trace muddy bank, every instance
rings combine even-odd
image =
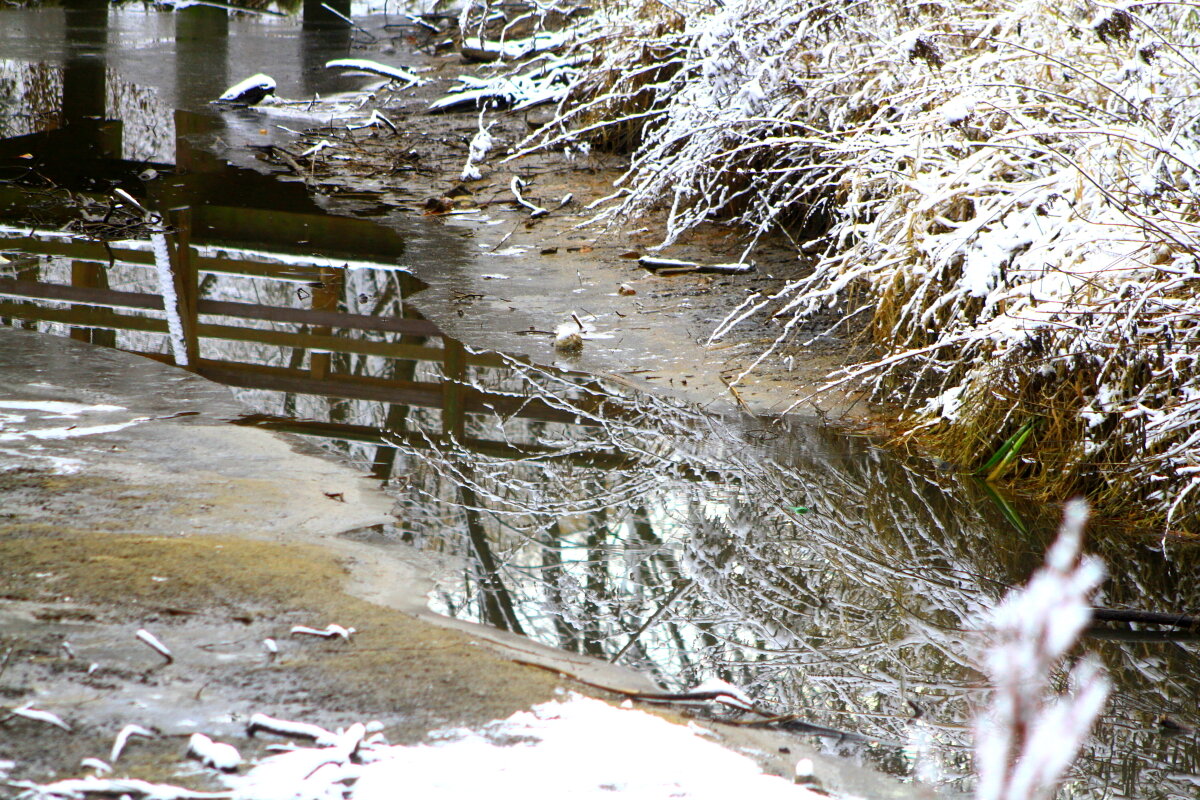
[[[807,345],[743,373],[780,333],[781,322],[756,315],[716,342],[709,339],[723,319],[749,296],[771,294],[808,269],[787,242],[761,243],[754,251],[755,270],[742,275],[658,274],[639,266],[639,257],[650,255],[709,264],[741,261],[747,241],[736,226],[707,224],[681,243],[659,250],[665,216],[652,213],[636,220],[598,220],[597,201],[611,194],[627,163],[623,155],[593,151],[554,149],[510,157],[527,136],[550,119],[552,105],[518,111],[468,109],[433,113],[429,106],[458,84],[458,76],[489,77],[495,67],[467,62],[455,51],[432,52],[403,46],[384,53],[365,47],[370,57],[415,70],[425,82],[411,87],[382,86],[367,96],[365,109],[376,108],[396,125],[350,130],[341,120],[308,132],[284,155],[278,149],[262,155],[283,180],[304,181],[326,206],[411,230],[414,218],[456,234],[462,245],[452,251],[415,249],[408,267],[429,287],[411,298],[414,305],[447,333],[473,346],[529,356],[536,362],[603,375],[718,410],[740,409],[763,414],[780,413],[813,392],[832,372],[862,357],[852,340],[840,335],[819,336],[837,317],[816,318],[795,333],[814,337]],[[842,390],[804,401],[794,411],[854,425],[866,424],[872,412],[853,392]],[[574,324],[573,313],[587,326],[583,349],[566,354],[553,346],[556,328]],[[493,141],[475,179],[462,179],[471,141],[483,126]],[[511,186],[515,177],[522,182],[519,201]],[[547,213],[533,214],[525,203],[543,207]]]
[[[4,471],[0,473],[0,583],[4,588],[0,627],[6,655],[2,683],[6,705],[34,704],[63,716],[73,732],[14,717],[6,720],[0,756],[17,762],[16,775],[69,774],[82,756],[105,754],[117,730],[130,723],[153,727],[169,739],[201,730],[222,736],[241,736],[247,717],[257,711],[306,719],[331,728],[377,716],[395,741],[418,741],[434,726],[482,723],[551,697],[556,683],[549,672],[518,667],[481,647],[464,634],[435,627],[392,608],[366,601],[348,592],[354,543],[337,538],[344,532],[388,521],[392,501],[347,467],[304,453],[274,434],[228,426],[222,419],[241,412],[224,388],[142,358],[23,331],[2,329],[0,394],[5,399]],[[37,402],[108,407],[67,420],[14,421],[13,415],[37,416]],[[288,635],[296,624],[322,628],[332,622],[358,629],[350,642]],[[92,415],[141,420],[116,431],[84,434]],[[153,632],[175,654],[172,664],[134,638],[141,627]],[[424,586],[418,579],[393,588],[419,602]],[[262,642],[269,637],[279,642],[279,657],[270,658]],[[137,743],[129,757],[158,750]],[[178,741],[159,744],[174,754]]]
[[[22,719],[7,720],[3,757],[17,762],[16,777],[71,774],[82,757],[105,755],[117,731],[128,723],[151,727],[167,740],[156,747],[135,743],[121,765],[145,778],[137,753],[177,755],[183,739],[198,730],[223,739],[244,740],[246,722],[253,713],[310,721],[332,729],[363,719],[380,719],[393,742],[421,741],[433,727],[481,724],[552,697],[556,682],[551,674],[517,667],[457,634],[347,595],[343,587],[346,569],[329,552],[309,546],[281,545],[227,538],[177,539],[103,533],[76,535],[34,535],[0,541],[6,591],[1,630],[10,658],[5,683],[6,704],[33,703],[68,720],[73,732]],[[350,642],[288,635],[294,625],[322,627],[334,620],[357,630]],[[171,664],[134,638],[138,629],[151,630],[175,655]],[[269,637],[278,641],[280,655],[270,660],[262,642]],[[253,752],[261,747],[239,740]]]
[[[653,683],[635,673],[460,621],[435,623],[423,600],[438,565],[402,546],[373,547],[366,532],[390,519],[391,499],[349,468],[307,452],[289,438],[224,422],[241,411],[224,389],[182,371],[128,354],[20,330],[0,329],[0,393],[5,425],[0,433],[6,469],[0,473],[0,691],[9,710],[28,704],[59,716],[71,730],[4,713],[0,761],[11,761],[8,778],[41,780],[85,774],[80,759],[108,756],[117,732],[129,724],[146,726],[156,737],[132,739],[116,764],[116,773],[201,787],[211,786],[211,774],[179,767],[187,736],[198,731],[233,742],[250,758],[263,754],[272,737],[247,738],[245,724],[252,713],[304,720],[332,729],[360,720],[379,719],[390,742],[422,742],[433,729],[480,725],[557,696],[564,688],[619,700],[596,684],[633,691],[653,689]],[[730,731],[723,734],[730,742],[753,750],[770,771],[785,775],[808,747],[779,733]],[[905,796],[906,790],[890,780],[813,755],[829,786],[870,787],[875,796]],[[291,634],[293,626],[324,627],[332,622],[356,631],[347,641]],[[170,661],[137,639],[140,630],[152,632],[171,652]]]

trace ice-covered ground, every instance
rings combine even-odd
[[[432,743],[391,747],[370,725],[356,724],[344,731],[318,737],[322,745],[296,747],[256,762],[244,774],[225,777],[228,792],[196,793],[168,785],[93,777],[27,787],[30,798],[53,798],[122,793],[152,798],[222,797],[237,800],[386,800],[402,796],[430,800],[487,797],[493,800],[560,800],[564,798],[710,798],[718,800],[736,796],[797,799],[823,797],[784,778],[764,774],[754,761],[718,745],[701,725],[677,725],[653,714],[612,705],[567,692],[560,700],[544,703],[478,730],[448,730],[434,733]],[[193,749],[192,755],[203,761],[205,748]]]

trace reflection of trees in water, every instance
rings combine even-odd
[[[723,422],[627,392],[624,413],[601,418],[581,412],[587,426],[493,421],[491,434],[529,445],[555,446],[559,451],[503,460],[436,443],[406,450],[404,501],[414,539],[471,557],[461,540],[467,503],[476,526],[482,524],[526,633],[565,648],[610,658],[624,649],[621,660],[677,687],[713,674],[738,683],[764,704],[807,720],[895,742],[913,742],[917,726],[934,741],[943,776],[967,772],[971,709],[983,696],[973,664],[979,616],[1010,586],[1023,582],[1041,558],[1043,535],[1017,534],[971,481],[885,458],[866,441],[848,441],[810,428],[768,443],[754,442]],[[1194,737],[1164,738],[1152,722],[1168,711],[1183,725],[1196,726],[1195,646],[1187,643],[1090,644],[1111,668],[1118,688],[1067,794],[1099,798],[1125,784],[1137,797],[1192,797],[1195,787],[1182,775],[1197,768]],[[1190,551],[1164,562],[1127,539],[1114,538],[1099,548],[1116,574],[1104,602],[1156,609],[1198,608]],[[562,405],[569,389],[582,409],[590,393],[567,376],[515,365],[487,387],[538,393]],[[441,597],[447,611],[490,619],[477,563],[462,587]],[[873,759],[907,773],[915,767],[911,750],[881,750]]]
[[[175,159],[175,127],[173,110],[163,102],[155,89],[127,81],[110,71],[108,75],[106,94],[107,117],[122,120],[123,128],[121,158],[133,161],[148,161],[164,163],[173,163]]]
[[[0,59],[0,139],[30,134],[61,124],[61,101],[63,77],[61,68],[45,64],[33,64]]]
[[[379,474],[392,474],[403,538],[462,558],[464,580],[440,594],[443,609],[524,632],[570,650],[620,660],[676,688],[714,674],[746,688],[760,703],[820,724],[905,743],[915,733],[908,701],[922,709],[921,728],[939,745],[934,755],[948,773],[966,772],[969,712],[982,693],[971,665],[978,615],[1039,563],[1043,540],[1014,532],[971,481],[887,458],[865,441],[834,436],[814,428],[752,430],[625,389],[511,361],[505,368],[469,367],[465,380],[475,388],[538,401],[576,416],[576,425],[472,414],[462,443],[442,439],[438,410],[254,391],[241,394],[260,411],[388,429],[392,447],[339,442],[336,449],[367,467],[379,467],[384,451],[401,454]],[[1114,676],[1114,698],[1076,773],[1075,795],[1098,798],[1119,787],[1136,797],[1192,797],[1197,766],[1195,734],[1163,737],[1154,718],[1167,713],[1185,727],[1197,727],[1195,644],[1183,641],[1096,643]],[[1194,550],[1163,544],[1110,536],[1094,544],[1114,573],[1102,604],[1187,612],[1198,609]],[[409,286],[397,272],[349,271],[335,301],[348,312],[401,316]],[[311,307],[321,286],[229,276],[206,277],[205,297],[298,308]],[[435,381],[441,365],[333,352],[332,373]],[[203,355],[269,365],[312,369],[314,354],[249,343],[205,340]],[[111,288],[147,292],[157,289],[151,269],[118,265],[109,274]],[[118,344],[129,349],[166,351],[160,335],[121,332]],[[899,772],[913,769],[912,751],[884,748],[872,757]],[[47,265],[44,278],[69,283],[70,263],[60,260]]]

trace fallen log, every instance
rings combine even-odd
[[[665,275],[689,273],[742,274],[754,271],[755,267],[753,263],[747,262],[740,262],[709,264],[673,259],[643,256],[639,258],[639,266],[658,274]]]
[[[1186,614],[1155,612],[1131,609],[1117,609],[1093,608],[1093,621],[1114,622],[1129,622],[1185,628],[1200,628],[1200,617]]]
[[[465,37],[462,42],[461,53],[465,60],[483,62],[501,60],[512,60],[536,53],[560,48],[572,40],[573,35],[569,30],[559,32],[540,32],[530,37],[500,41],[484,39],[480,37]]]
[[[418,85],[425,82],[415,74],[408,70],[383,64],[372,60],[366,59],[347,58],[327,61],[325,67],[330,69],[334,68],[354,70],[384,76],[393,80],[402,81],[409,85]]]

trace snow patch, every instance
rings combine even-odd
[[[6,409],[40,411],[50,416],[63,417],[75,417],[88,412],[101,412],[124,411],[126,407],[104,404],[83,404],[60,401],[40,401],[0,400],[0,409]]]
[[[724,799],[741,795],[762,799],[820,797],[781,778],[764,774],[753,761],[703,738],[703,728],[688,729],[644,712],[617,708],[600,701],[572,694],[565,700],[545,703],[479,730],[444,730],[438,743],[409,746],[381,746],[363,742],[358,754],[362,764],[331,757],[333,748],[304,748],[265,759],[244,776],[225,779],[241,800],[350,797],[354,800],[392,800],[398,793],[427,800],[457,800],[468,797],[486,797],[492,800],[549,800],[622,797],[639,798],[678,797]]]

